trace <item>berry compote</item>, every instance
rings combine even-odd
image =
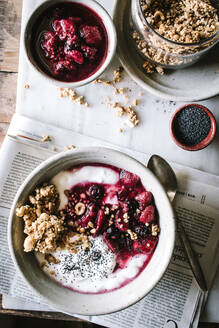
[[[31,42],[32,54],[40,69],[54,79],[65,82],[75,82],[83,80],[89,77],[95,73],[103,63],[106,57],[108,46],[108,38],[106,30],[101,18],[92,10],[86,6],[78,3],[63,2],[50,7],[40,15],[32,29]]]
[[[118,176],[117,182],[113,184],[103,183],[94,183],[90,181],[75,184],[70,189],[65,191],[68,199],[64,211],[70,227],[75,231],[86,231],[89,236],[96,237],[102,235],[105,242],[111,251],[116,254],[117,268],[124,268],[132,257],[138,254],[143,254],[152,255],[158,242],[159,230],[158,214],[154,202],[153,196],[151,192],[146,190],[141,181],[140,177],[130,172],[116,167],[108,166],[103,164],[97,165],[92,164],[91,167],[95,167],[100,169],[104,167],[114,171]],[[83,210],[78,212],[79,205]]]

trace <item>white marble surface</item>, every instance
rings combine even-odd
[[[124,146],[135,150],[144,151],[148,153],[157,153],[170,160],[212,173],[219,175],[219,138],[217,134],[213,143],[205,149],[198,152],[187,152],[177,147],[170,137],[169,126],[170,119],[175,110],[183,104],[160,99],[153,96],[144,90],[141,98],[137,96],[142,89],[136,85],[126,73],[125,80],[118,86],[130,88],[131,98],[139,98],[139,105],[137,108],[141,121],[140,125],[133,129],[127,128],[124,133],[119,133],[119,129],[122,125],[123,119],[116,116],[113,109],[101,103],[107,96],[112,97],[113,101],[122,100],[121,96],[112,96],[113,92],[111,88],[104,85],[96,85],[92,84],[78,89],[78,93],[86,97],[91,106],[88,109],[75,104],[67,99],[63,99],[59,98],[56,88],[53,84],[50,84],[30,67],[25,58],[23,46],[22,45],[20,59],[17,104],[17,111],[22,114],[57,126],[71,129],[75,131],[107,141],[120,146]],[[43,0],[24,0],[23,21],[22,32],[26,21],[32,11]],[[219,118],[219,96],[199,103],[207,106],[214,114],[218,122]],[[113,69],[118,66],[118,60],[116,57],[111,66],[103,76],[104,77],[112,78]],[[101,3],[112,13],[114,1],[100,0]],[[28,83],[31,89],[25,89],[24,85]],[[209,89],[212,85],[206,85]]]

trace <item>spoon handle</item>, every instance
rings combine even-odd
[[[182,242],[186,253],[192,270],[197,282],[202,290],[205,291],[207,291],[208,290],[205,278],[199,262],[191,246],[191,244],[187,236],[184,228],[178,220],[178,226],[179,236]]]

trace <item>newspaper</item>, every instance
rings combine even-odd
[[[1,231],[0,240],[0,293],[25,300],[43,304],[46,302],[35,295],[16,272],[10,257],[7,244],[7,222],[11,204],[18,188],[26,176],[41,162],[54,154],[53,145],[59,151],[63,151],[64,146],[73,144],[77,147],[90,146],[111,146],[106,143],[71,131],[59,129],[25,117],[15,114],[4,142],[1,151],[0,184],[0,227]],[[112,328],[116,327],[148,327],[165,327],[169,328],[174,327],[183,328],[192,326],[197,327],[199,315],[205,298],[193,277],[181,244],[177,237],[173,256],[169,266],[164,276],[158,284],[144,299],[132,306],[122,311],[113,314],[86,318],[92,322]],[[199,259],[209,286],[211,286],[218,266],[219,211],[217,201],[217,197],[219,190],[217,177],[199,172],[193,169],[184,168],[176,164],[174,165],[179,181],[179,189],[174,204],[178,217],[182,221]],[[112,147],[126,152],[145,164],[150,156],[145,154],[117,147]],[[42,136],[46,134],[52,136],[52,143],[42,143]]]

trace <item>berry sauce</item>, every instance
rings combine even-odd
[[[76,171],[86,167],[106,168],[114,171],[118,177],[117,182],[112,184],[102,183],[95,183],[89,180],[78,183],[63,192],[67,198],[67,202],[64,209],[61,209],[65,216],[67,226],[74,232],[82,232],[93,238],[101,236],[103,240],[112,253],[116,254],[116,264],[113,273],[123,269],[127,268],[132,258],[139,255],[146,255],[144,263],[139,267],[136,276],[126,280],[113,290],[120,288],[130,282],[140,274],[149,262],[153,254],[159,239],[159,219],[152,193],[146,190],[139,176],[117,167],[101,164],[87,164],[82,166],[78,166],[68,170],[68,174],[72,174]],[[82,213],[78,210],[78,203],[83,210]],[[108,290],[102,290],[97,293],[110,291]]]
[[[108,38],[106,30],[101,18],[92,10],[83,4],[63,2],[50,7],[40,15],[32,29],[31,38],[31,47],[34,58],[41,70],[54,79],[65,82],[77,82],[86,79],[95,73],[103,63],[106,57],[108,46]]]

